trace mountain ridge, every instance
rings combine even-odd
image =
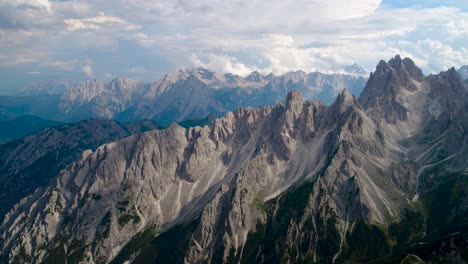
[[[229,111],[234,111],[237,107],[258,106],[273,104],[282,101],[288,91],[295,89],[301,90],[307,99],[319,98],[326,103],[331,103],[338,92],[345,88],[349,88],[351,92],[357,95],[364,86],[365,77],[355,75],[335,74],[325,74],[317,72],[307,74],[303,71],[289,72],[279,76],[271,74],[265,76],[255,71],[248,76],[244,77],[232,74],[219,74],[200,67],[189,69],[181,69],[173,73],[167,74],[157,81],[149,83],[145,83],[123,78],[116,78],[106,83],[95,80],[86,81],[78,84],[61,87],[56,89],[54,84],[51,91],[41,95],[37,95],[30,89],[21,97],[0,97],[0,106],[4,106],[12,115],[21,115],[30,114],[49,119],[68,122],[74,122],[89,118],[114,119],[123,122],[133,122],[143,119],[151,119],[163,125],[168,125],[172,122],[179,122],[184,120],[204,118],[211,113],[222,115]],[[43,98],[45,109],[39,105],[35,105],[39,97]],[[39,85],[40,91],[45,90],[44,85]]]
[[[466,183],[468,146],[467,87],[453,70],[425,77],[412,61],[396,56],[388,62],[381,62],[368,81],[361,97],[357,99],[345,88],[330,106],[314,101],[304,101],[304,96],[298,91],[289,91],[283,104],[254,108],[240,108],[214,120],[211,125],[186,129],[174,124],[163,130],[153,130],[102,145],[94,151],[85,151],[81,158],[67,167],[44,189],[25,199],[7,214],[0,228],[3,259],[18,260],[19,252],[42,262],[60,256],[64,260],[76,258],[90,262],[123,262],[131,259],[140,262],[155,260],[192,263],[215,262],[270,262],[291,261],[340,263],[345,261],[362,262],[400,254],[415,241],[468,227],[464,217],[468,214],[468,195],[457,187]],[[440,212],[453,214],[452,218],[440,218]],[[167,250],[176,250],[178,256],[167,256]],[[453,258],[461,257],[463,251],[454,251]],[[435,197],[439,203],[430,203]]]

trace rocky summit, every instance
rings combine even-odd
[[[38,263],[294,263],[398,263],[412,259],[438,263],[462,263],[467,261],[468,225],[468,88],[454,68],[436,75],[425,76],[410,59],[397,56],[387,62],[381,61],[370,77],[360,97],[356,98],[346,89],[340,92],[333,104],[327,106],[317,101],[307,101],[299,91],[292,91],[287,94],[284,104],[254,108],[241,108],[213,121],[210,126],[186,128],[173,124],[164,130],[150,130],[106,143],[92,150],[84,150],[77,159],[62,170],[45,185],[17,203],[5,216],[0,228],[1,262]],[[253,73],[247,81],[265,82],[265,77]],[[270,81],[270,89],[274,90],[282,79]],[[305,79],[300,71],[293,78]],[[197,79],[187,78],[187,82],[198,83]]]

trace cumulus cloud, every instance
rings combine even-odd
[[[451,23],[461,24],[468,18],[467,13],[455,8],[440,7],[421,9],[412,8],[396,9],[385,9],[377,10],[374,14],[358,18],[347,19],[345,23],[338,21],[325,24],[319,29],[299,34],[270,34],[256,35],[248,39],[239,39],[237,35],[225,36],[221,41],[217,41],[205,34],[202,41],[205,47],[215,42],[216,48],[232,54],[242,50],[250,49],[249,54],[260,55],[262,64],[268,64],[262,67],[263,71],[281,73],[292,70],[302,69],[308,71],[316,70],[333,72],[343,66],[355,63],[360,64],[371,71],[380,59],[388,59],[397,54],[411,58],[422,67],[426,73],[430,73],[445,69],[450,65],[457,67],[468,63],[464,55],[464,43],[467,39],[468,34],[458,34],[464,28],[456,27],[458,32],[454,32]],[[433,39],[444,45],[443,54],[437,44],[420,48],[426,39]],[[444,59],[438,58],[444,55]]]
[[[318,0],[273,0],[268,2],[243,0],[229,1],[211,0],[189,1],[176,1],[156,2],[141,0],[128,1],[133,5],[133,8],[141,10],[141,12],[148,11],[160,15],[152,19],[159,20],[162,18],[167,18],[166,22],[182,22],[198,26],[205,26],[210,24],[210,29],[221,30],[222,32],[257,31],[271,30],[272,25],[276,30],[289,30],[293,27],[325,23],[330,21],[346,19],[365,16],[375,11],[381,4],[382,0],[361,0],[357,1],[337,0],[330,0],[326,1]]]
[[[436,72],[447,69],[454,66],[460,66],[468,63],[468,49],[463,47],[458,49],[454,49],[453,47],[442,42],[438,40],[428,39],[417,41],[415,48],[415,52],[416,56],[424,60],[423,66],[431,70],[429,72]],[[430,54],[426,51],[431,50]]]
[[[256,68],[252,66],[248,66],[240,62],[236,58],[226,55],[217,55],[211,54],[207,56],[206,60],[201,60],[196,54],[192,54],[189,60],[192,65],[198,67],[200,66],[206,68],[214,70],[220,73],[231,73],[236,74],[242,76],[246,76],[256,69]]]
[[[89,65],[83,65],[81,68],[82,72],[87,76],[89,77],[93,76],[93,71],[92,66],[88,64]]]
[[[468,63],[466,44],[468,40],[468,13],[466,4],[459,1],[445,1],[443,6],[437,1],[410,0],[404,1],[361,0],[357,1],[339,0],[274,0],[268,1],[246,0],[224,1],[216,0],[180,1],[117,0],[113,1],[70,0],[66,1],[31,0],[0,0],[0,55],[0,68],[19,71],[23,73],[37,71],[49,74],[55,72],[56,76],[75,74],[75,78],[108,78],[107,73],[123,75],[130,73],[141,78],[152,80],[169,71],[188,66],[203,66],[219,72],[231,72],[242,75],[255,71],[280,73],[295,70],[334,72],[346,65],[357,63],[371,71],[380,59],[388,59],[397,54],[410,57],[428,73],[440,71],[452,66],[458,67]]]
[[[89,12],[90,7],[86,2],[78,1],[60,1],[38,0],[0,0],[0,28],[15,29],[46,28],[44,27],[55,28],[60,20],[68,16],[79,16]]]
[[[0,26],[6,28],[21,28],[30,26],[35,23],[40,24],[45,20],[46,16],[51,15],[51,5],[49,1],[45,0],[37,0],[27,1],[14,0],[10,1],[0,1]]]

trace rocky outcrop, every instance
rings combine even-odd
[[[198,230],[199,237],[194,237],[195,244],[204,244],[222,239],[225,258],[232,247],[236,251],[246,243],[246,235],[262,216],[252,204],[257,202],[259,207],[266,200],[273,199],[299,182],[322,175],[321,187],[334,198],[338,182],[345,184],[360,168],[354,163],[343,164],[350,157],[354,160],[363,159],[362,155],[377,154],[386,155],[377,151],[381,144],[375,132],[366,133],[374,127],[350,92],[344,91],[330,108],[313,103],[304,103],[301,93],[290,92],[285,105],[255,109],[241,109],[215,121],[211,127],[183,129],[175,124],[163,131],[153,131],[101,146],[93,153],[88,152],[78,161],[62,172],[55,182],[43,191],[24,201],[4,219],[4,248],[13,254],[25,246],[35,259],[45,259],[50,257],[48,252],[56,247],[66,246],[66,254],[71,254],[76,250],[65,245],[75,240],[86,245],[85,255],[95,261],[101,258],[112,259],[127,242],[140,231],[152,227],[163,232],[175,224],[195,216],[197,211],[204,207],[207,215],[221,214],[214,226],[222,226],[225,232],[222,238],[206,238],[207,234]],[[364,203],[372,208],[363,218],[382,222],[387,210],[397,211],[399,207],[382,196],[381,207],[372,204],[381,187],[375,186],[369,189],[364,182],[357,182],[366,190]],[[336,201],[328,205],[344,217],[346,205]],[[37,221],[32,229],[28,225],[29,220],[20,223],[14,220],[24,216]],[[192,248],[194,256],[214,257],[205,251],[196,253],[198,249]],[[353,144],[368,144],[353,155]],[[57,233],[51,230],[58,230],[67,240],[58,241]],[[34,245],[48,244],[48,250],[41,250]],[[226,208],[223,212],[207,212],[219,208]],[[343,171],[343,176],[336,178],[337,171]],[[219,204],[228,199],[229,204]],[[383,205],[390,209],[382,211]],[[43,230],[49,230],[46,235]]]
[[[48,184],[50,179],[54,178],[60,170],[64,169],[67,165],[78,159],[84,151],[89,149],[94,150],[103,144],[121,139],[130,135],[157,128],[153,121],[143,121],[132,124],[120,124],[113,121],[97,120],[89,120],[78,123],[49,128],[20,140],[14,141],[0,147],[0,218],[1,220],[14,204],[18,203],[20,199],[33,193],[37,188],[42,187]]]
[[[374,73],[372,73],[359,99],[362,106],[367,110],[372,111],[375,118],[379,119],[383,118],[390,123],[395,123],[399,121],[404,121],[408,119],[408,105],[406,93],[420,90],[420,87],[423,76],[421,70],[415,66],[413,62],[407,58],[402,60],[398,55],[388,62],[380,61]]]
[[[63,115],[62,119],[74,121],[91,118],[117,119],[121,113],[126,111],[130,106],[134,104],[141,95],[141,91],[143,88],[142,84],[134,80],[116,78],[105,84],[95,80],[85,82],[73,88],[67,90],[61,97],[59,107]]]
[[[80,158],[65,169],[48,185],[22,201],[6,216],[0,228],[2,254],[5,261],[20,261],[28,258],[40,262],[50,260],[75,260],[92,263],[133,261],[137,263],[155,261],[195,263],[243,262],[258,263],[303,262],[335,263],[368,261],[401,253],[416,240],[442,235],[467,226],[461,219],[468,211],[466,193],[458,187],[466,183],[466,144],[456,144],[454,138],[465,137],[467,107],[466,92],[459,87],[460,82],[451,71],[425,78],[411,60],[397,56],[388,62],[381,62],[358,100],[347,90],[341,91],[332,105],[326,106],[316,101],[305,101],[301,92],[293,91],[287,94],[285,104],[255,108],[241,108],[213,121],[212,125],[186,129],[174,124],[163,130],[153,130],[102,145],[94,151],[85,151]],[[436,104],[450,113],[450,123],[444,114],[436,117]],[[454,105],[447,106],[446,102],[454,95],[459,97]],[[441,220],[438,211],[451,215]],[[168,251],[178,251],[177,256],[167,256]],[[290,78],[302,77],[298,72]]]

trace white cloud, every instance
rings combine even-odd
[[[455,49],[451,46],[444,43],[438,40],[428,39],[418,41],[415,48],[416,56],[420,57],[426,61],[427,61],[426,67],[432,72],[436,72],[450,68],[454,66],[458,68],[459,67],[468,64],[468,48],[463,48]],[[430,49],[430,53],[426,52]]]
[[[438,8],[416,9],[408,8],[402,9],[378,10],[374,14],[363,17],[328,23],[317,29],[312,28],[310,32],[285,34],[241,35],[223,35],[218,41],[210,34],[203,35],[199,38],[205,54],[210,49],[217,49],[216,54],[224,53],[235,54],[241,51],[248,50],[247,55],[236,57],[239,62],[243,62],[242,57],[261,57],[260,61],[268,65],[261,68],[265,72],[271,71],[277,73],[301,69],[308,71],[334,71],[341,66],[348,65],[356,62],[367,68],[372,70],[380,59],[388,59],[397,54],[410,57],[428,73],[434,72],[447,68],[447,64],[451,64],[457,67],[468,63],[464,53],[464,44],[468,39],[468,34],[461,34],[463,27],[449,27],[451,22],[462,26],[468,14],[455,8],[442,7]],[[420,49],[421,40],[435,38],[446,47],[443,52],[433,45]],[[435,56],[431,56],[432,53],[447,57],[447,59],[439,59]],[[454,32],[453,28],[459,30]]]
[[[171,26],[179,22],[186,23],[193,26],[209,26],[209,28],[226,32],[255,31],[269,29],[273,26],[276,30],[281,29],[289,29],[293,26],[325,23],[330,21],[346,19],[365,16],[372,13],[378,8],[382,1],[380,0],[362,0],[358,1],[338,0],[331,0],[327,1],[317,0],[272,0],[267,2],[251,0],[222,1],[218,0],[182,1],[168,1],[164,2],[158,1],[154,2],[141,0],[135,0],[131,1],[125,1],[133,7],[143,13],[159,14],[154,18],[148,17],[149,20],[161,20]]]
[[[99,28],[100,27],[96,24],[92,23],[87,23],[81,20],[77,19],[67,19],[63,21],[67,24],[67,29],[68,31],[72,31],[84,29],[91,29],[98,30]]]
[[[242,76],[246,76],[256,69],[255,67],[248,66],[242,63],[238,62],[236,58],[231,57],[227,55],[217,55],[211,54],[207,56],[207,61],[205,62],[200,59],[196,54],[192,54],[189,59],[191,64],[196,67],[201,66],[215,71],[221,73],[231,73],[236,74]]]
[[[79,16],[88,12],[90,7],[87,3],[80,1],[59,1],[37,0],[0,0],[0,28],[17,29],[39,28],[56,27],[61,18],[65,16]]]
[[[468,41],[468,12],[462,8],[465,4],[454,1],[444,1],[444,7],[437,5],[435,1],[429,1],[429,8],[422,0],[398,1],[393,5],[381,0],[362,0],[358,1],[338,0],[271,0],[267,2],[256,0],[242,0],[224,1],[218,0],[180,1],[119,0],[111,1],[71,0],[67,1],[25,0],[0,0],[0,54],[10,55],[5,58],[0,57],[0,67],[23,67],[20,72],[35,70],[60,75],[73,73],[82,78],[80,71],[94,78],[105,77],[106,73],[125,75],[130,72],[139,78],[154,79],[166,72],[189,65],[204,66],[220,72],[231,72],[244,75],[254,70],[279,73],[296,70],[333,72],[345,65],[357,63],[371,71],[380,59],[388,59],[398,53],[410,57],[428,73],[442,70],[453,65],[457,67],[468,63],[465,46]],[[130,65],[140,65],[145,71]]]
[[[450,21],[447,23],[447,27],[450,34],[456,36],[462,35],[467,36],[468,34],[468,19],[464,18],[460,18],[459,20]]]
[[[88,64],[89,65],[83,65],[81,68],[82,71],[86,76],[91,77],[93,76],[93,71],[92,66]]]
[[[129,24],[128,22],[118,17],[105,15],[103,12],[100,12],[98,16],[85,18],[81,19],[65,19],[64,22],[67,26],[67,30],[69,31],[84,30],[88,29],[95,30],[99,30],[104,26],[113,27],[115,28],[116,26],[126,30],[136,30],[141,29],[142,26]]]

